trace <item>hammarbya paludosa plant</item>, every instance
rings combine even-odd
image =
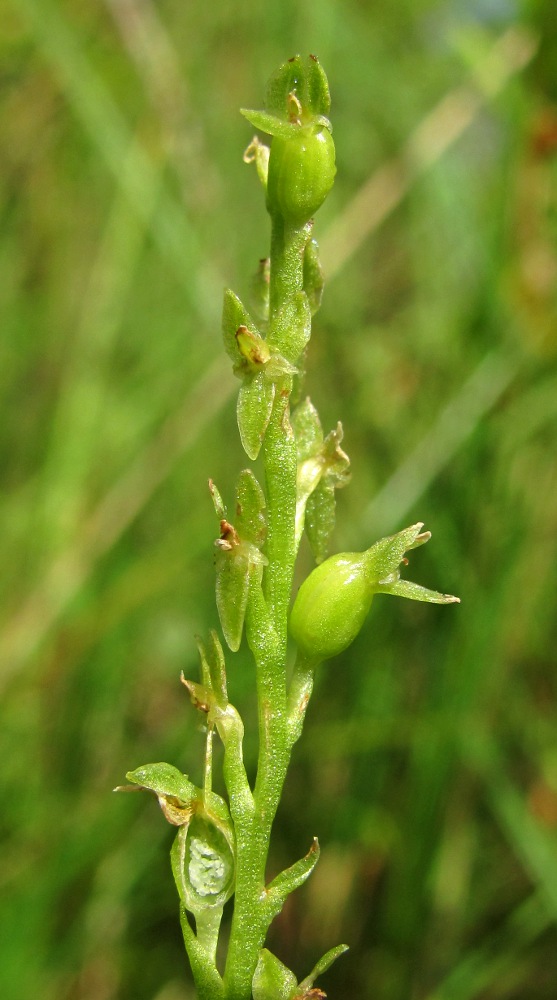
[[[302,982],[264,946],[267,929],[291,892],[304,883],[319,860],[319,845],[315,838],[306,856],[267,883],[266,870],[271,832],[294,743],[300,736],[317,666],[346,649],[360,631],[375,594],[386,593],[434,603],[450,603],[458,600],[399,578],[406,553],[430,539],[419,522],[361,552],[326,556],[335,516],[335,490],[347,483],[349,461],[342,448],[341,424],[324,437],[317,411],[308,398],[297,403],[313,313],[319,308],[323,284],[317,245],[312,235],[313,217],[331,189],[335,173],[335,153],[329,115],[330,100],[327,79],[317,59],[296,57],[282,65],[269,82],[264,110],[242,112],[256,129],[273,137],[270,148],[254,137],[244,159],[255,162],[271,220],[271,257],[260,264],[251,313],[231,290],[224,291],[223,342],[240,382],[236,414],[242,445],[252,462],[261,457],[263,485],[249,468],[241,471],[230,513],[213,483],[209,484],[221,531],[216,543],[216,601],[224,640],[233,653],[239,649],[244,631],[253,657],[258,704],[259,745],[255,783],[250,785],[242,757],[243,721],[228,699],[225,657],[216,631],[200,644],[201,682],[181,678],[206,724],[206,750],[201,788],[169,763],[149,764],[126,774],[131,786],[155,792],[166,819],[178,828],[170,858],[180,901],[181,924],[199,1000],[305,1000],[325,996],[313,983],[347,947],[332,948]],[[304,529],[318,564],[301,586],[290,611],[294,564]],[[215,730],[223,745],[222,769],[228,802],[212,790],[212,746]],[[217,947],[224,904],[233,896],[233,913],[225,960],[217,962]],[[289,632],[298,649],[293,670],[287,675]]]

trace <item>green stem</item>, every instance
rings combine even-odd
[[[254,969],[272,916],[265,895],[265,874],[271,830],[278,806],[288,767],[292,743],[287,724],[286,683],[287,626],[296,551],[295,529],[297,456],[295,441],[289,419],[290,379],[285,378],[276,388],[272,412],[263,447],[266,488],[268,530],[266,550],[268,561],[265,573],[265,595],[256,580],[251,584],[246,621],[247,639],[255,659],[258,697],[259,749],[253,813],[238,812],[235,818],[236,844],[236,879],[234,911],[224,980],[226,1000],[249,1000]],[[280,217],[272,220],[270,305],[270,326],[286,301],[303,287],[303,254],[311,229],[311,223],[297,230],[286,227]]]
[[[265,594],[281,646],[285,653],[287,637],[287,621],[296,552],[295,537],[296,490],[297,457],[295,441],[289,419],[289,400],[290,388],[286,383],[277,387],[273,410],[264,441],[264,452],[268,529],[266,550],[268,562],[265,573]]]
[[[303,289],[303,263],[305,247],[311,235],[312,222],[307,223],[299,229],[286,225],[281,215],[273,215],[272,220],[270,269],[270,278],[269,301],[271,330],[276,315],[288,299]]]
[[[236,836],[236,880],[234,909],[225,976],[225,995],[228,1000],[249,1000],[254,969],[270,922],[268,909],[265,905],[265,873],[271,829],[283,786],[289,760],[289,751],[286,724],[286,694],[284,653],[258,582],[254,581],[251,589],[246,622],[247,636],[256,664],[259,724],[259,752],[253,814],[240,816],[235,822]]]
[[[196,935],[198,943],[205,952],[213,965],[216,965],[216,952],[221,921],[222,920],[223,906],[219,907],[209,907],[198,912],[196,916]]]
[[[243,760],[243,739],[244,729],[242,721],[236,709],[230,703],[223,712],[217,716],[216,725],[224,747],[223,772],[225,782],[228,793],[231,815],[235,825],[243,819],[252,817],[254,812],[254,800],[248,780]]]
[[[214,963],[214,954],[211,954],[211,950],[207,951],[201,942],[196,936],[189,922],[185,907],[181,904],[180,911],[180,917],[185,946],[190,962],[197,992],[197,1000],[224,1000],[225,995],[223,981]]]

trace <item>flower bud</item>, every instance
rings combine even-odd
[[[365,553],[341,553],[333,556],[317,566],[301,586],[291,612],[290,631],[302,653],[318,662],[334,657],[348,647],[360,631],[370,608],[374,592],[366,573]]]
[[[331,557],[315,568],[300,588],[291,612],[290,631],[304,657],[317,663],[335,656],[347,648],[356,637],[363,625],[375,593],[387,593],[415,600],[438,604],[457,603],[459,599],[451,595],[441,594],[400,578],[399,565],[406,564],[405,553],[429,541],[430,533],[421,531],[423,524],[419,522],[396,534],[380,540],[364,553],[342,553]]]
[[[275,135],[272,142],[269,163],[267,193],[267,205],[270,213],[280,212],[286,223],[299,228],[309,221],[323,203],[333,184],[336,171],[334,142],[327,126],[312,124],[305,127],[300,126],[292,137],[286,138]]]

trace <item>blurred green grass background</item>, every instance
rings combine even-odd
[[[109,793],[130,767],[165,758],[200,780],[201,733],[177,677],[197,675],[194,635],[215,625],[212,549],[216,526],[206,484],[210,475],[227,495],[244,461],[235,428],[233,378],[221,353],[219,322],[223,284],[246,296],[258,259],[267,253],[268,227],[255,173],[241,162],[252,133],[237,108],[259,106],[269,72],[294,52],[317,52],[330,78],[339,180],[316,225],[329,278],[308,361],[308,388],[327,429],[342,419],[354,480],[339,497],[336,549],[359,548],[418,519],[434,532],[433,542],[412,559],[411,579],[462,596],[460,608],[437,608],[378,598],[363,633],[345,656],[323,667],[279,815],[271,861],[274,871],[298,857],[318,833],[324,854],[315,874],[274,924],[269,944],[302,978],[325,949],[344,940],[352,947],[323,983],[336,1000],[554,1000],[557,993],[557,715],[555,538],[557,526],[557,26],[553,0],[371,0],[189,3],[178,0],[3,0],[0,22],[1,231],[0,254],[2,421],[0,720],[1,802],[0,993],[10,1000],[193,1000],[167,858],[172,835],[152,801]],[[250,660],[244,648],[229,664],[231,697],[250,722],[254,717]],[[253,762],[253,730],[245,754]]]

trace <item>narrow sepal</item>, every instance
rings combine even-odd
[[[210,634],[208,647],[198,635],[196,641],[200,657],[203,684],[211,690],[216,700],[217,705],[221,708],[225,708],[228,703],[225,663],[222,647],[216,632],[212,629]]]
[[[244,382],[240,388],[237,405],[237,420],[242,444],[246,453],[251,460],[255,460],[258,456],[271,414],[275,390],[274,384],[267,379],[263,371],[251,379]]]
[[[304,117],[328,115],[330,108],[330,96],[327,78],[316,56],[309,56],[305,61],[299,54],[281,65],[269,80],[266,91],[265,106],[268,111],[288,120],[293,117],[291,95],[294,95],[301,106],[301,113]]]
[[[441,604],[460,603],[460,599],[452,595],[443,594],[439,592],[431,590],[413,582],[402,579],[384,586],[379,584],[376,589],[378,593],[382,592],[404,597],[413,600],[430,603]]]
[[[419,522],[395,534],[379,540],[366,552],[366,560],[370,579],[381,583],[388,582],[391,574],[397,572],[406,552],[416,547],[426,541],[431,537],[429,532],[422,533],[423,522]]]
[[[327,77],[317,57],[313,55],[309,55],[306,66],[307,92],[307,104],[312,113],[316,115],[326,116],[329,114],[331,102],[330,93]]]
[[[240,109],[243,116],[258,130],[270,135],[288,139],[294,137],[299,129],[299,126],[264,110],[246,109]]]
[[[309,975],[299,983],[298,990],[292,1000],[302,999],[312,988],[316,979],[325,973],[337,959],[348,950],[349,945],[341,944],[329,950],[317,963]]]
[[[259,958],[252,982],[252,992],[253,1000],[289,1000],[296,993],[297,981],[296,976],[274,955],[268,949],[261,949]]]

